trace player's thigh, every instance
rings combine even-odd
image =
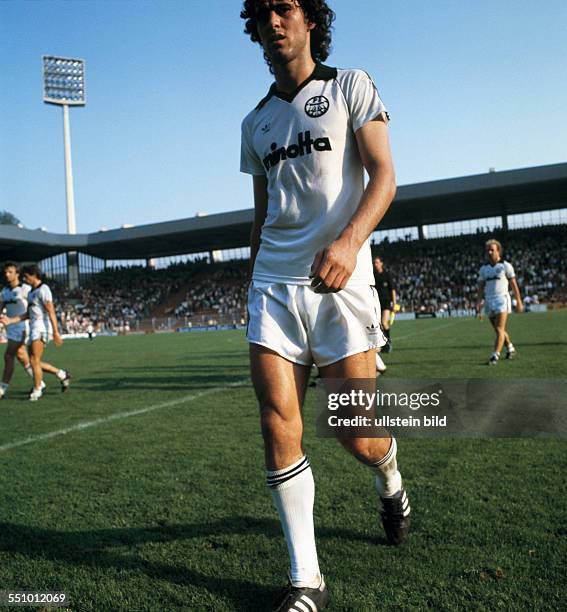
[[[359,390],[365,394],[376,393],[376,372],[375,349],[364,352],[355,354],[321,369],[321,375],[326,386],[335,390],[333,383],[327,379],[341,379],[340,390],[348,394],[353,391],[358,394]],[[390,444],[390,434],[385,430],[380,430],[380,436],[371,438],[361,437],[354,437],[346,432],[343,436],[339,429],[335,434],[340,444],[349,452],[361,461],[369,464],[376,461],[388,451]],[[347,406],[340,415],[347,418],[360,415],[360,406]],[[363,413],[366,416],[374,417],[374,407],[371,411]]]
[[[250,354],[251,376],[255,392],[262,411],[268,410],[273,411],[285,419],[293,419],[300,415],[311,367],[294,363],[286,359],[274,351],[261,345],[250,343]]]
[[[344,358],[336,362],[320,368],[321,377],[325,379],[370,379],[375,380],[376,376],[376,352],[373,348],[364,352],[357,353]]]
[[[508,313],[506,312],[502,312],[495,315],[493,325],[496,331],[505,331],[506,323],[507,323]]]
[[[357,396],[359,392],[366,394],[376,393],[376,349],[371,349],[364,352],[360,352],[349,356],[329,365],[320,368],[321,377],[327,393],[336,392],[339,388],[342,393],[349,394],[354,392]],[[346,418],[357,416],[359,408],[354,405],[345,407],[342,416]]]
[[[29,360],[29,356],[27,348],[25,342],[21,342],[17,351],[17,358],[23,363],[27,363]]]
[[[44,351],[45,345],[42,339],[33,339],[29,346],[30,350],[30,356],[35,362],[40,362]]]

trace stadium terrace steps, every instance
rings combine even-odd
[[[150,313],[149,319],[156,318],[166,318],[171,315],[171,314],[179,304],[185,300],[187,293],[195,281],[194,280],[186,283],[177,291],[171,294],[162,302],[153,309]]]

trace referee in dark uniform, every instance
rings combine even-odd
[[[386,345],[382,348],[382,352],[388,353],[392,350],[392,346],[390,336],[390,322],[391,312],[396,304],[396,292],[394,283],[390,273],[384,269],[384,264],[381,258],[377,256],[373,261],[375,284],[379,299],[381,308],[381,318],[382,330],[388,341]]]

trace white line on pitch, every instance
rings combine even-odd
[[[139,415],[161,409],[175,406],[184,403],[193,401],[212,394],[248,384],[249,380],[245,380],[230,384],[223,387],[217,387],[151,406],[131,411],[117,413],[89,421],[82,422],[66,428],[46,433],[28,437],[21,440],[0,445],[0,452],[41,441],[47,440],[55,437],[79,431],[117,420]]]

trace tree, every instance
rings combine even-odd
[[[20,220],[11,213],[5,210],[0,210],[0,225],[17,225],[21,224]]]

